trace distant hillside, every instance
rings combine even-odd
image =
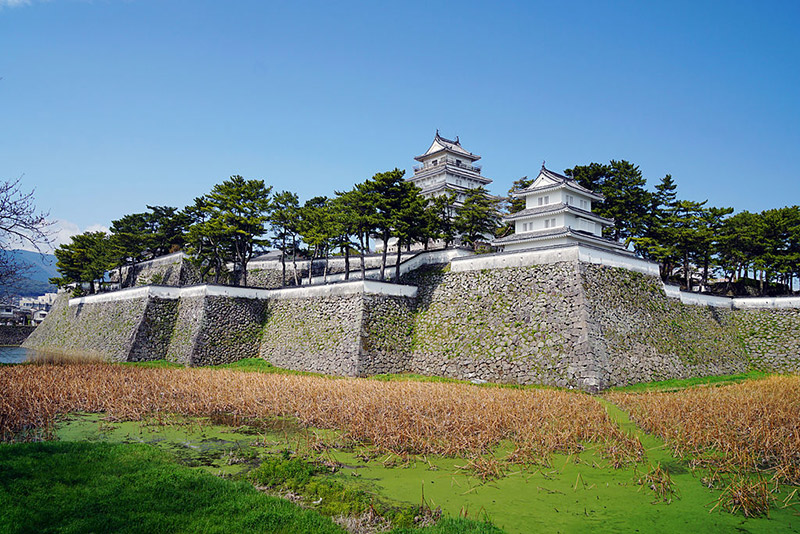
[[[23,296],[35,296],[42,295],[49,292],[55,292],[56,288],[48,283],[48,279],[59,275],[55,267],[56,261],[55,255],[49,254],[40,254],[36,252],[21,250],[13,250],[7,252],[17,263],[29,266],[23,277],[11,287],[0,287],[0,291],[7,294]]]

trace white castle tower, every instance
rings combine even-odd
[[[571,244],[579,242],[620,252],[626,252],[623,246],[616,242],[602,237],[603,228],[613,226],[614,221],[592,213],[592,202],[603,201],[604,197],[582,186],[575,180],[549,170],[543,164],[540,173],[529,187],[512,193],[512,196],[525,199],[525,210],[507,215],[503,220],[508,223],[514,223],[515,229],[513,234],[493,241],[491,245],[509,251]]]
[[[422,191],[422,196],[429,198],[441,195],[451,191],[457,193],[456,204],[461,205],[466,198],[468,190],[488,185],[492,180],[481,175],[481,167],[473,164],[481,157],[466,150],[461,146],[458,137],[453,141],[440,136],[438,129],[433,142],[423,155],[415,157],[421,164],[414,167],[414,175],[406,179],[419,187]]]

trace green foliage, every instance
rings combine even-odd
[[[455,225],[455,220],[457,213],[457,207],[456,202],[457,196],[455,192],[448,192],[434,197],[430,200],[429,211],[432,216],[433,224],[433,232],[437,238],[443,240],[445,244],[445,248],[449,247],[455,240],[457,231]]]
[[[505,209],[508,214],[516,213],[525,209],[526,202],[524,197],[518,197],[514,194],[531,186],[536,179],[525,176],[514,181],[508,192]],[[497,237],[504,237],[514,233],[515,224],[513,222],[502,226],[496,231]]]
[[[457,209],[457,214],[454,224],[464,244],[477,248],[479,242],[491,239],[499,223],[498,201],[489,195],[488,191],[482,187],[470,190],[462,206]]]
[[[577,166],[564,171],[566,175],[573,178],[581,185],[604,196],[605,200],[593,206],[593,211],[604,217],[615,220],[614,227],[607,230],[608,235],[617,241],[629,243],[631,239],[643,235],[648,217],[652,194],[644,188],[646,181],[643,177],[639,167],[625,160],[611,160],[608,165],[593,163],[583,166]]]
[[[249,478],[254,484],[301,494],[308,503],[312,503],[317,511],[327,516],[357,516],[372,511],[395,526],[410,527],[414,524],[414,518],[422,514],[423,510],[416,506],[395,506],[355,485],[330,478],[331,468],[294,456],[288,451],[283,451],[281,455],[268,457],[260,466],[249,474]]]
[[[9,445],[0,445],[0,520],[3,532],[13,533],[20,532],[197,532],[332,533],[344,532],[330,520],[284,500],[264,495],[245,482],[234,482],[173,463],[166,454],[146,445],[119,445],[55,442]]]
[[[147,205],[149,212],[129,214],[111,222],[111,260],[114,265],[133,264],[149,259],[164,255],[184,247],[187,228],[191,220],[185,211],[180,211],[175,207]]]
[[[384,243],[384,251],[381,266],[381,281],[385,276],[387,246],[390,238],[397,238],[398,254],[399,259],[402,246],[417,242],[426,242],[430,238],[435,237],[431,223],[432,215],[426,211],[426,204],[417,187],[403,178],[405,172],[395,168],[394,170],[382,173],[378,173],[357,188],[367,203],[373,207],[369,220],[373,235]],[[396,268],[396,274],[399,275],[399,264]]]
[[[288,191],[284,191],[273,196],[273,209],[270,220],[272,229],[274,233],[273,244],[281,252],[282,272],[282,286],[286,286],[286,257],[290,252],[295,259],[297,253],[299,234],[300,208],[297,194]],[[297,275],[295,270],[295,278]]]
[[[214,186],[209,194],[195,200],[195,204],[184,211],[191,222],[187,238],[190,253],[193,257],[195,266],[199,268],[204,277],[213,271],[215,283],[223,276],[225,263],[229,261],[234,264],[234,272],[238,275],[234,281],[243,285],[247,285],[247,265],[257,249],[268,244],[269,240],[265,238],[272,208],[271,193],[273,187],[265,185],[264,180],[245,180],[242,176],[234,175],[227,180]]]
[[[76,284],[76,289],[80,290],[83,283],[89,283],[91,293],[95,292],[95,283],[102,283],[105,273],[113,263],[109,245],[109,236],[103,232],[87,232],[72,237],[70,244],[62,244],[54,253],[57,259],[56,268],[61,276],[49,279],[51,283],[60,287],[65,287],[71,284]]]

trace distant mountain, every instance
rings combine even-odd
[[[40,254],[36,252],[21,250],[12,250],[4,253],[10,256],[19,264],[24,264],[29,267],[18,282],[9,287],[0,287],[3,293],[22,296],[37,296],[56,291],[56,287],[49,284],[49,278],[56,277],[58,273],[55,266],[56,262],[55,256],[51,254]]]

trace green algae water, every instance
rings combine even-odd
[[[549,532],[672,532],[690,529],[696,533],[737,532],[767,533],[800,531],[800,516],[797,508],[780,509],[780,502],[788,493],[787,487],[774,495],[776,502],[767,518],[748,518],[723,512],[709,512],[721,492],[703,487],[701,471],[692,471],[672,456],[661,441],[642,432],[616,407],[604,402],[609,413],[624,430],[638,435],[647,451],[647,463],[620,469],[612,469],[591,444],[579,455],[553,455],[549,466],[508,467],[503,477],[483,483],[464,467],[468,462],[463,459],[428,457],[405,462],[386,455],[368,460],[363,451],[328,448],[321,454],[325,461],[340,466],[332,478],[396,502],[416,505],[424,501],[433,508],[441,507],[446,516],[490,520],[508,533]],[[175,417],[141,422],[107,422],[98,414],[74,414],[62,421],[57,432],[58,439],[69,441],[100,441],[118,443],[146,443],[170,452],[178,462],[225,477],[243,477],[268,455],[302,450],[319,436],[334,433],[300,428],[291,420],[277,420],[253,426],[234,420],[195,420]],[[675,489],[674,496],[668,504],[637,482],[656,462],[668,469]],[[500,459],[509,451],[497,450]]]

